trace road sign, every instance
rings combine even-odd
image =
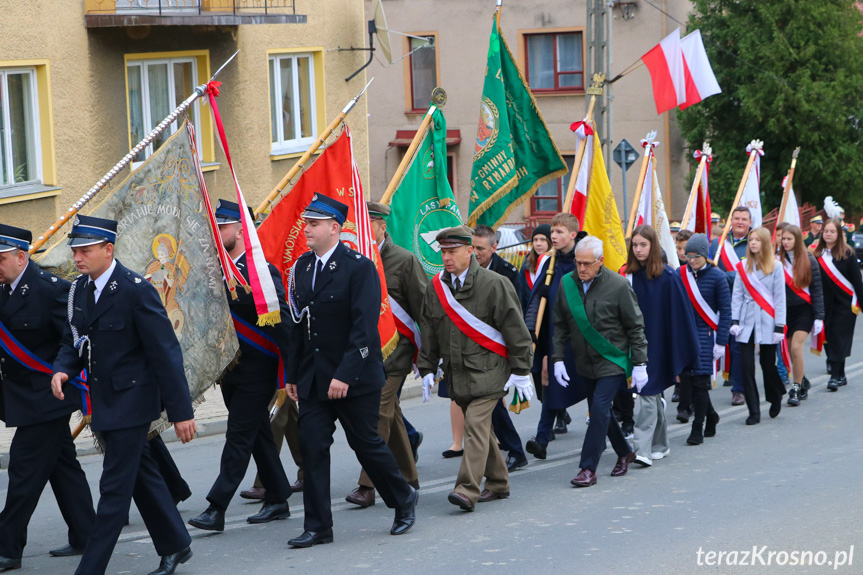
[[[636,149],[634,149],[624,138],[613,151],[613,161],[616,163],[625,171],[639,159],[640,155]]]

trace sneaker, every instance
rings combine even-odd
[[[732,392],[732,398],[731,405],[735,406],[745,405],[745,399],[743,393],[739,392]]]
[[[651,459],[654,460],[660,460],[670,455],[670,447],[665,450],[660,452],[655,452],[651,453]]]
[[[801,385],[795,383],[789,391],[789,396],[787,402],[787,406],[799,406],[800,404],[799,393]]]
[[[648,467],[652,466],[652,460],[646,456],[640,455],[636,455],[634,459],[634,463],[636,463],[644,467]]]

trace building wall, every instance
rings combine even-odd
[[[4,30],[0,50],[0,63],[41,58],[49,60],[51,117],[54,129],[56,181],[49,182],[61,188],[55,197],[24,201],[0,200],[0,221],[31,228],[36,236],[46,229],[129,150],[128,121],[124,54],[208,50],[211,74],[239,48],[240,53],[218,78],[223,84],[218,102],[241,187],[249,204],[257,206],[293,165],[300,153],[281,159],[271,159],[268,65],[268,50],[317,47],[323,50],[325,121],[318,127],[321,131],[365,84],[364,72],[348,83],[343,79],[364,63],[365,52],[326,52],[338,46],[362,45],[367,39],[362,0],[297,0],[296,13],[308,15],[307,24],[269,24],[230,26],[181,26],[94,28],[84,27],[84,2],[33,0],[15,4],[0,13],[0,30]],[[218,144],[214,142],[216,167],[206,172],[205,177],[212,198],[232,198],[234,193],[231,175]],[[362,179],[368,179],[367,123],[363,99],[349,118]],[[115,179],[120,182],[128,170]],[[202,117],[210,109],[202,108]]]
[[[437,43],[440,85],[447,90],[449,99],[444,109],[449,129],[460,129],[462,143],[449,151],[457,160],[457,196],[463,215],[467,215],[471,166],[486,59],[495,3],[489,0],[383,0],[389,29],[409,33],[437,33]],[[689,154],[676,126],[673,112],[657,116],[648,73],[641,67],[614,84],[612,149],[624,138],[640,151],[639,141],[651,130],[657,130],[661,146],[657,149],[661,187],[666,194],[670,218],[681,218],[691,182],[687,159]],[[369,92],[369,131],[372,196],[380,197],[396,169],[405,149],[388,147],[398,130],[415,130],[422,119],[421,115],[405,113],[406,72],[402,63],[386,65],[380,52],[367,72],[376,78]],[[533,0],[529,2],[504,1],[501,23],[503,34],[524,71],[524,53],[520,48],[519,31],[563,28],[575,28],[586,32],[587,12],[586,0]],[[631,20],[622,20],[620,10],[615,8],[612,34],[613,62],[610,77],[633,63],[679,25],[644,2],[639,2]],[[538,105],[562,154],[574,154],[575,138],[569,128],[571,123],[586,114],[588,98],[582,94],[537,95]],[[655,4],[684,23],[690,6],[689,0],[656,0]],[[614,163],[610,169],[612,183],[621,213],[623,209],[622,170]],[[633,196],[639,167],[638,163],[627,172],[628,195]],[[400,36],[392,34],[394,58],[404,53]],[[376,0],[365,0],[367,19],[372,17]],[[513,211],[509,221],[524,221],[524,209]],[[599,132],[606,140],[610,135]]]

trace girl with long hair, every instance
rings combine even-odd
[[[801,229],[795,225],[788,225],[777,232],[779,243],[779,260],[782,264],[786,289],[786,336],[792,364],[793,383],[789,393],[787,404],[791,406],[799,406],[801,400],[807,399],[810,385],[805,376],[804,365],[804,346],[811,331],[816,338],[823,329],[824,311],[824,303],[820,273],[817,261],[806,249]]]
[[[635,461],[645,467],[669,454],[663,391],[674,384],[677,376],[698,364],[698,335],[693,311],[679,274],[662,261],[662,252],[656,232],[649,224],[636,227],[631,237],[625,272],[635,293],[644,318],[644,334],[648,341],[647,384],[635,389],[638,394],[634,410],[635,421],[634,430]]]
[[[730,332],[740,345],[741,372],[744,389],[744,398],[750,414],[746,421],[747,426],[760,423],[760,398],[755,378],[755,345],[760,347],[760,365],[763,373],[765,396],[771,406],[769,412],[772,419],[780,414],[782,397],[786,393],[776,366],[777,345],[783,340],[786,320],[786,302],[783,269],[775,258],[771,242],[771,235],[767,228],[761,227],[749,232],[746,261],[738,266],[732,293],[732,324]]]
[[[852,249],[848,247],[841,222],[837,219],[831,218],[825,222],[814,254],[819,264],[824,295],[825,321],[825,334],[827,357],[831,376],[827,386],[828,390],[835,391],[848,383],[845,374],[845,360],[851,353],[856,316],[860,308],[856,298],[863,295],[863,281],[858,261]]]

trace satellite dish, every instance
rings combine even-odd
[[[376,28],[376,33],[379,46],[388,63],[392,64],[391,42],[386,18],[381,0],[377,0],[375,8],[373,20]]]

